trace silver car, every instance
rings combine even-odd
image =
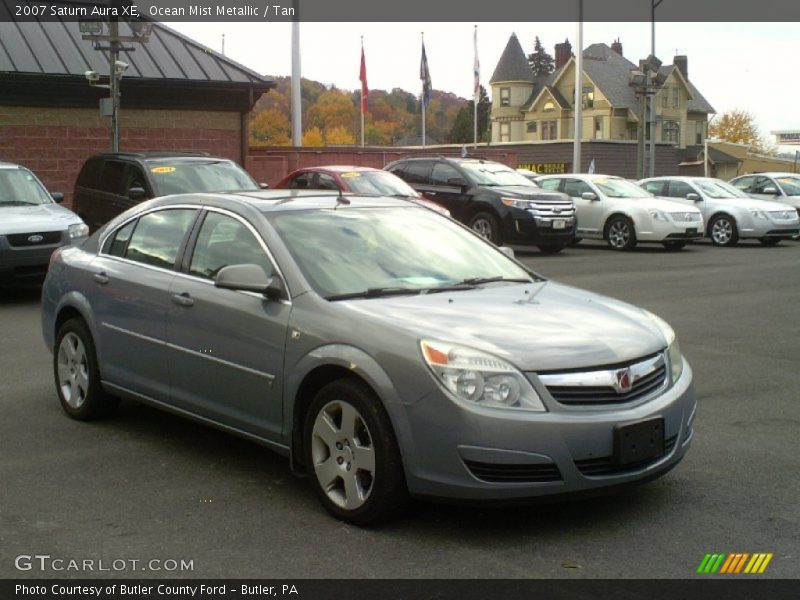
[[[29,278],[41,278],[45,275],[52,252],[60,246],[83,242],[88,234],[88,228],[76,214],[59,204],[63,199],[63,193],[50,194],[36,176],[29,170],[16,164],[0,162],[0,283]]]
[[[151,200],[120,215],[79,247],[61,250],[50,268],[43,291],[42,325],[46,345],[52,350],[56,393],[67,415],[82,420],[111,414],[120,398],[142,401],[262,443],[289,457],[293,471],[307,474],[323,505],[336,517],[357,524],[371,524],[396,514],[410,496],[495,501],[594,491],[660,477],[683,458],[692,440],[696,403],[691,369],[682,356],[673,329],[657,316],[625,303],[546,280],[461,225],[404,200],[277,190],[234,195],[185,195]]]
[[[763,245],[774,245],[785,239],[791,239],[800,233],[800,222],[794,209],[784,204],[755,199],[730,184],[718,179],[698,177],[680,177],[676,176],[651,178],[640,181],[639,185],[654,195],[677,201],[700,209],[706,224],[706,232],[712,243],[718,246],[733,246],[741,239],[758,239]]]
[[[776,201],[790,206],[796,209],[800,216],[800,173],[768,172],[741,176],[733,179],[729,182],[753,198]]]

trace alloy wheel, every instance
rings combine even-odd
[[[79,336],[71,332],[63,337],[58,349],[57,360],[57,371],[58,383],[65,402],[72,408],[77,409],[81,407],[86,400],[89,389],[89,378],[88,361],[85,347]]]
[[[472,225],[472,229],[482,237],[487,240],[491,241],[493,238],[492,224],[487,219],[483,218],[479,218],[474,221]]]
[[[711,233],[712,240],[719,245],[724,245],[731,242],[733,235],[733,224],[728,219],[722,218],[718,218],[712,226]]]
[[[631,237],[631,232],[628,223],[622,220],[615,220],[609,228],[608,239],[610,245],[616,249],[624,249],[628,244]]]

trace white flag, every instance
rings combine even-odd
[[[596,173],[595,172],[595,161],[596,160],[592,159],[589,164],[587,173],[590,174]]]
[[[473,96],[475,104],[479,103],[480,95],[480,66],[478,56],[477,25],[474,31],[474,87]]]

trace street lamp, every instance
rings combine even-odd
[[[108,22],[95,20],[79,20],[79,29],[83,39],[93,43],[93,48],[97,51],[109,51],[109,84],[99,84],[100,75],[93,71],[87,71],[85,75],[91,86],[104,88],[110,90],[110,98],[100,100],[101,113],[111,117],[111,144],[113,152],[118,152],[120,147],[119,108],[120,110],[120,82],[124,73],[130,65],[118,59],[121,51],[132,52],[136,49],[130,43],[147,43],[152,30],[152,22],[144,21],[132,21],[128,22],[132,35],[120,35],[118,19],[112,16]],[[109,103],[111,110],[106,110]]]

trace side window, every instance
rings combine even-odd
[[[562,180],[555,178],[551,179],[537,180],[538,185],[543,189],[554,191],[558,190],[559,187]]]
[[[583,193],[592,191],[588,184],[581,180],[575,179],[566,179],[564,185],[563,192],[572,197],[581,197]]]
[[[449,164],[441,162],[436,162],[433,167],[431,177],[431,182],[433,185],[448,186],[452,186],[456,184],[450,183],[450,179],[458,179],[463,181],[464,177],[460,174],[456,168]]]
[[[79,174],[76,182],[76,186],[91,188],[96,188],[102,171],[103,161],[101,158],[94,158],[88,160],[84,165]]]
[[[416,161],[410,161],[405,167],[405,175],[404,179],[411,184],[429,184],[429,176],[431,169],[431,163],[428,161]]]
[[[692,193],[696,193],[694,189],[690,185],[685,182],[681,181],[670,181],[669,185],[668,196],[675,198],[685,198],[687,194]]]
[[[129,164],[125,176],[124,184],[122,188],[122,194],[127,197],[131,188],[142,188],[149,194],[146,178],[141,168],[134,164]]]
[[[656,196],[663,195],[663,189],[665,185],[665,181],[651,181],[643,184],[642,187],[647,191]]]
[[[748,190],[753,182],[755,178],[751,176],[747,176],[736,180],[733,185],[739,189],[744,190]]]
[[[103,249],[103,252],[112,256],[123,257],[125,254],[129,240],[136,224],[136,220],[135,219],[130,222],[118,230],[108,238]]]
[[[315,188],[317,189],[338,191],[340,189],[335,179],[331,176],[327,174],[323,173],[318,173],[318,179],[317,177]]]
[[[766,177],[757,177],[750,190],[754,193],[764,193],[764,188],[771,187],[777,189],[778,187],[772,180]]]
[[[298,175],[294,178],[288,182],[287,189],[311,189],[311,180],[314,173],[302,173]]]
[[[97,187],[100,191],[116,194],[120,194],[122,190],[122,185],[126,164],[120,161],[108,160],[103,167],[99,183]]]
[[[181,244],[196,214],[196,210],[190,209],[166,209],[146,214],[140,218],[127,246],[125,257],[131,260],[145,264],[163,268],[171,269],[175,264]]]
[[[198,235],[189,269],[191,275],[208,279],[213,279],[220,269],[226,266],[240,264],[255,264],[261,266],[268,275],[272,273],[271,263],[251,231],[241,221],[218,213],[208,212]]]

